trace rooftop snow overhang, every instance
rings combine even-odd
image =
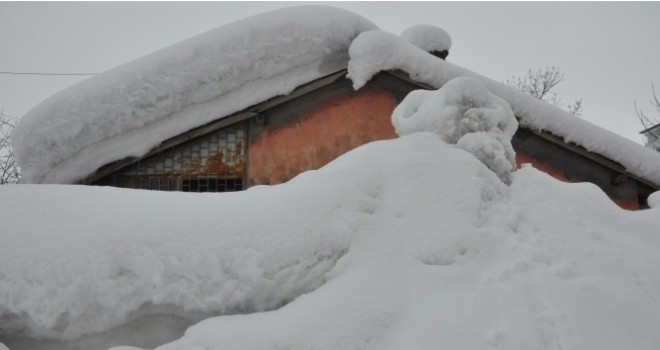
[[[229,24],[194,37],[86,80],[60,92],[36,106],[20,120],[12,136],[12,143],[23,170],[24,183],[76,183],[106,164],[129,157],[141,157],[165,140],[279,95],[287,95],[299,86],[346,67],[350,42],[360,33],[378,28],[365,18],[345,10],[326,6],[299,6],[265,13]]]

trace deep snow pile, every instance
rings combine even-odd
[[[642,147],[634,142],[599,127],[580,118],[577,118],[558,108],[534,98],[515,89],[448,62],[441,60],[402,38],[392,34],[380,31],[370,31],[361,34],[353,41],[349,50],[350,58],[348,68],[348,74],[356,90],[362,87],[376,74],[382,71],[399,69],[408,73],[413,80],[438,88],[454,78],[463,76],[476,78],[484,83],[490,92],[506,100],[515,114],[520,120],[520,124],[533,130],[541,130],[549,132],[564,139],[564,141],[574,143],[590,151],[604,156],[619,163],[630,173],[660,185],[660,155],[655,151]]]
[[[349,152],[318,171],[309,171],[282,185],[255,187],[243,193],[215,194],[185,194],[74,186],[0,186],[0,198],[11,204],[0,211],[2,226],[0,253],[0,341],[13,349],[101,349],[113,345],[153,346],[177,338],[187,325],[213,314],[221,314],[189,328],[183,337],[158,349],[476,349],[657,349],[660,344],[657,322],[660,317],[660,247],[658,192],[648,199],[654,208],[634,213],[617,208],[594,184],[563,184],[528,166],[511,174],[509,186],[477,158],[460,147],[446,142],[444,130],[430,127],[407,132],[399,139],[371,143]],[[408,97],[422,106],[412,121],[433,117],[455,121],[472,113],[452,105],[451,95],[483,100],[483,85],[462,78],[437,92]],[[510,123],[499,123],[502,136],[509,133]],[[498,133],[479,131],[499,140]]]
[[[20,120],[12,136],[12,144],[23,170],[23,181],[29,183],[72,183],[83,178],[105,164],[131,156],[139,157],[164,140],[278,95],[285,95],[300,85],[346,67],[348,46],[360,32],[377,28],[370,21],[346,10],[325,6],[301,6],[278,10],[255,16],[217,28],[91,78],[62,91],[39,104]]]

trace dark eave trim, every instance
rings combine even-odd
[[[587,150],[581,146],[571,143],[566,142],[561,138],[545,131],[532,130],[526,127],[522,127],[535,135],[556,145],[588,159],[603,166],[630,178],[653,189],[658,190],[660,186],[629,172],[622,165],[596,153]]]

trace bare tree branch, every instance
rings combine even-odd
[[[14,152],[10,144],[10,136],[14,128],[15,123],[0,110],[0,185],[9,184],[15,184],[21,182],[21,170],[15,157]]]
[[[635,100],[634,103],[635,111],[638,119],[644,128],[643,133],[645,140],[645,145],[650,148],[660,151],[660,127],[653,127],[660,125],[660,100],[657,95],[655,89],[653,82],[651,85],[652,95],[652,99],[649,100],[650,105],[653,107],[658,115],[654,117],[650,117],[642,110],[638,107]]]
[[[564,75],[555,65],[541,69],[534,70],[530,69],[523,76],[513,76],[505,81],[506,84],[538,99],[553,105],[558,108],[562,108],[562,101],[553,90],[556,86],[564,80]],[[581,116],[583,112],[582,109],[582,99],[577,99],[573,105],[568,105],[568,109],[569,113],[575,116]]]

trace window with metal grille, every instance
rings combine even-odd
[[[141,160],[100,180],[95,184],[129,188],[171,191],[202,192],[214,192],[237,191],[244,189],[245,185],[246,151],[247,123],[239,123],[193,140]]]

